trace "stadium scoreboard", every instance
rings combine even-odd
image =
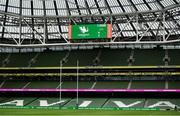
[[[112,25],[110,24],[79,24],[75,25],[69,25],[68,32],[68,38],[72,40],[85,39],[105,39],[108,38],[106,39],[110,38],[108,39],[112,38]]]

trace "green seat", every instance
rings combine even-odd
[[[84,101],[93,101],[86,107],[96,107],[97,108],[102,107],[105,102],[106,102],[107,98],[79,98],[78,102],[79,100],[78,104],[79,103],[80,106]],[[75,98],[73,99],[65,105],[63,106],[66,107],[75,107],[77,102],[75,101],[78,99]]]
[[[132,89],[165,89],[165,81],[132,81],[131,88]]]
[[[6,100],[7,99],[9,98],[5,97],[0,97],[0,103]]]
[[[28,83],[26,81],[6,81],[1,88],[22,88]]]
[[[33,81],[25,88],[29,88],[40,89],[44,89],[42,88],[47,89],[54,89],[58,87],[59,86],[59,82],[57,81]]]
[[[138,103],[130,107],[133,108],[143,108],[145,103],[145,99],[138,99],[130,98],[132,99],[128,98],[112,98],[108,100],[110,101],[106,102],[108,103],[103,106],[104,107],[112,107],[119,108],[119,106],[115,103],[117,102],[118,104],[119,101],[126,105],[133,104],[131,103],[136,103],[136,102]]]
[[[58,52],[45,52],[39,53],[38,58],[37,56],[36,60],[34,64],[32,64],[32,67],[56,67],[54,66],[59,67],[60,65],[60,60],[61,60],[65,57],[67,52],[65,51],[62,51]]]
[[[98,81],[95,86],[94,89],[127,89],[129,81],[103,81],[105,82],[101,81],[101,82]]]
[[[180,50],[168,50],[168,55],[170,59],[169,65],[180,65],[180,60],[179,62],[180,56]]]
[[[50,106],[51,107],[57,107],[61,106],[62,107],[68,102],[72,99],[68,98],[61,98],[62,101],[65,101],[59,104],[52,104],[60,101],[60,98],[56,97],[41,97],[35,100],[29,104],[27,105],[30,106],[40,106],[40,100],[47,100],[47,102]]]
[[[5,66],[8,67],[28,67],[29,63],[31,59],[32,58],[37,54],[35,53],[15,53],[11,54],[11,55],[9,59],[9,63]]]
[[[168,81],[168,88],[171,89],[180,89],[180,81]]]
[[[12,97],[14,98],[9,98],[2,101],[0,101],[0,103],[4,103],[16,100],[23,100],[23,105],[26,106],[32,102],[36,99],[38,98],[35,97]],[[6,105],[2,105],[5,106],[15,106],[15,104],[4,104]]]
[[[101,54],[100,61],[100,65],[107,66],[127,66],[128,64],[128,59],[130,56],[131,50],[129,49],[119,49],[115,50],[111,49],[103,49]]]
[[[72,82],[66,81],[64,83],[63,81],[62,88],[65,89],[73,89],[77,88],[77,82],[75,81]],[[80,89],[87,89],[92,87],[93,83],[94,82],[80,82],[79,80],[79,84],[78,84]]]
[[[96,57],[98,53],[98,50],[79,50],[77,51],[71,51],[68,58],[67,57],[67,62],[63,65],[66,66],[77,66],[77,59],[79,62],[79,66],[91,66],[93,65],[93,61]]]
[[[9,54],[5,53],[0,53],[0,68],[3,64],[3,61],[7,58]]]
[[[135,60],[133,64],[133,65],[140,66],[154,66],[165,65],[164,61],[163,60],[163,59],[165,55],[165,51],[160,49],[145,49],[137,50],[137,48],[134,52],[134,60]]]
[[[153,108],[151,107],[155,108],[166,109],[174,109],[174,107],[170,107],[166,105],[169,104],[173,106],[173,104],[178,105],[176,106],[180,106],[180,99],[148,99],[147,102],[147,106],[145,107],[149,107]],[[159,103],[157,102],[161,102],[163,104],[160,104],[160,106],[151,106],[153,105]],[[164,104],[162,102],[166,102],[168,104]]]

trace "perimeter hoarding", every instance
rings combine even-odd
[[[72,38],[72,40],[85,39],[108,39],[112,38],[112,25],[110,24],[79,24],[75,25],[69,25],[68,30],[68,37],[71,41]]]

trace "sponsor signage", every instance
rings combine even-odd
[[[82,39],[101,39],[112,38],[112,25],[110,24],[79,24],[75,25],[69,25],[68,30],[68,38],[73,40]]]

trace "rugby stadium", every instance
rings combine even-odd
[[[76,116],[83,115],[98,116],[96,115],[111,116],[115,115],[124,116],[131,116],[135,115],[148,116],[162,116],[166,115],[171,116],[180,116],[180,37],[180,0],[0,0],[0,116],[19,116],[23,116],[27,115],[32,116],[41,116],[45,115],[50,116],[56,115],[67,116]]]

